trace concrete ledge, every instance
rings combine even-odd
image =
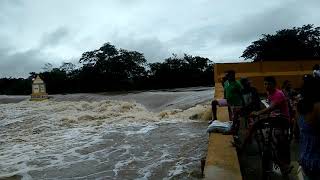
[[[208,150],[206,160],[205,169],[204,171],[205,179],[214,179],[221,180],[219,179],[230,180],[241,180],[242,178],[241,172],[236,150],[231,144],[230,142],[233,141],[233,137],[230,135],[224,135],[216,133],[210,133],[209,138]],[[218,119],[224,121],[229,121],[228,108],[224,107],[225,108],[218,108]],[[223,98],[223,89],[221,84],[216,83],[215,92],[215,98]]]
[[[247,73],[249,72],[243,73],[240,72],[235,75],[238,77],[265,77],[266,75],[271,76],[302,76],[306,74],[310,74],[313,72],[311,71],[289,71],[285,72],[255,72]],[[223,74],[221,75],[219,75],[218,78],[223,79],[221,78],[225,75]]]

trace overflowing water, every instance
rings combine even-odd
[[[5,104],[0,104],[0,178],[6,177],[28,179],[197,179],[201,177],[200,160],[205,156],[207,145],[206,123],[205,119],[213,92],[212,88],[192,88],[167,91],[154,91],[130,93],[114,95],[90,94],[56,95],[47,101],[33,102],[18,96],[20,102]],[[9,97],[1,96],[7,103]]]

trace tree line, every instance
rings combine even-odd
[[[284,61],[307,60],[320,60],[320,27],[316,27],[312,24],[308,24],[301,27],[296,27],[289,29],[283,29],[278,31],[274,34],[263,34],[261,38],[255,41],[245,49],[241,57],[245,59],[256,61],[276,61],[280,60]]]
[[[59,67],[53,67],[50,63],[44,65],[43,72],[39,73],[40,77],[44,80],[49,94],[66,93],[93,92],[122,91],[139,90],[160,89],[196,86],[212,86],[214,82],[213,79],[213,63],[207,58],[184,54],[181,58],[175,54],[161,62],[148,63],[146,59],[142,53],[135,51],[131,51],[123,49],[118,49],[113,45],[106,42],[103,46],[95,50],[83,53],[79,61],[81,66],[78,69],[73,63],[64,63]],[[0,79],[0,94],[31,94],[31,88],[32,80],[38,74],[31,72],[29,77],[25,79],[21,78],[4,78]]]

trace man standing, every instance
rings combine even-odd
[[[257,125],[263,122],[269,122],[273,127],[273,132],[274,134],[272,142],[273,142],[278,160],[279,166],[283,176],[286,176],[290,171],[292,167],[290,165],[290,148],[289,131],[289,127],[290,117],[288,103],[286,98],[283,92],[276,88],[276,81],[274,77],[270,76],[269,77],[265,77],[264,81],[264,85],[266,89],[268,96],[268,102],[270,106],[264,109],[252,113],[252,116],[258,116],[264,114],[269,114],[269,118],[257,120],[254,124],[255,124],[250,131],[249,135],[244,142],[244,147],[247,142],[246,142],[252,135]]]
[[[282,91],[276,88],[276,81],[274,77],[270,76],[269,77],[265,77],[264,81],[264,85],[266,89],[268,96],[267,100],[270,105],[270,106],[260,111],[255,112],[251,113],[256,116],[263,114],[270,113],[271,113],[271,116],[274,117],[281,116],[289,120],[290,116],[289,114],[289,110],[288,103],[286,97]]]
[[[242,88],[239,82],[235,80],[235,71],[231,70],[229,70],[226,75],[227,79],[227,80],[224,84],[224,91],[225,99],[216,99],[212,101],[212,120],[208,123],[210,123],[215,120],[217,120],[217,106],[221,107],[225,106],[229,106],[230,107],[230,111],[229,116],[230,114],[230,119],[233,119],[233,117],[232,117],[237,108],[240,108],[243,104],[243,99],[241,93]]]

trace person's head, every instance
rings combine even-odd
[[[240,82],[244,89],[245,88],[250,88],[251,86],[250,82],[248,78],[242,78],[241,77]]]
[[[314,80],[313,79],[314,77],[313,76],[309,74],[305,74],[303,77],[303,85],[301,90],[301,94],[303,94],[303,90],[304,92],[303,87],[308,86],[310,86],[308,85],[312,83],[308,83]]]
[[[314,104],[319,103],[320,103],[320,81],[319,79],[309,75],[305,75],[303,79],[304,81],[301,91],[302,100],[298,103],[298,112],[301,114],[306,114],[313,111],[314,109]]]
[[[291,84],[289,80],[285,80],[282,85],[282,89],[286,90],[290,90],[291,88]]]
[[[276,89],[276,81],[274,77],[272,76],[268,76],[264,78],[264,84],[265,88],[268,92],[273,91]]]
[[[320,70],[320,68],[319,64],[315,64],[313,67],[313,70]]]
[[[231,81],[235,81],[235,71],[233,70],[229,70],[228,72],[227,70],[227,75],[228,81],[233,82]]]
[[[222,84],[224,84],[228,79],[226,75],[222,77]]]

